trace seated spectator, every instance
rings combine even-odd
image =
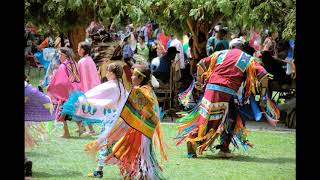
[[[172,62],[174,59],[177,53],[181,53],[174,47],[169,47],[167,53],[164,55],[160,57],[154,58],[151,63],[151,69],[152,73],[157,79],[161,80],[161,82],[165,84],[169,82],[170,80],[170,70]]]

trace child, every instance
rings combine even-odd
[[[157,135],[159,140],[160,150],[163,159],[167,159],[163,149],[163,143],[161,139],[160,129],[159,110],[157,99],[150,85],[151,71],[144,66],[140,66],[135,68],[134,67],[132,78],[133,87],[127,100],[121,111],[120,118],[112,125],[110,129],[104,132],[97,141],[87,144],[85,150],[88,152],[93,152],[97,149],[106,148],[110,151],[105,154],[104,162],[109,163],[116,162],[120,169],[121,174],[126,178],[149,179],[162,179],[162,175],[160,174],[161,168],[158,163],[155,156],[152,145],[153,138]],[[95,177],[102,177],[102,171],[95,171]],[[106,144],[102,145],[101,138],[105,138]]]
[[[123,105],[125,101],[128,94],[124,87],[122,83],[122,78],[123,70],[121,65],[117,63],[112,63],[108,65],[107,70],[106,76],[108,80],[106,83],[104,83],[85,93],[86,101],[87,102],[97,109],[96,114],[91,116],[85,115],[81,112],[77,111],[78,112],[76,116],[79,117],[80,114],[82,118],[86,123],[103,121],[102,124],[101,136],[105,136],[104,132],[108,132],[112,125],[117,119],[119,115],[119,107]],[[99,150],[99,151],[96,155],[99,160],[97,169],[92,173],[87,174],[90,177],[103,177],[103,168],[105,164],[104,161],[106,155],[110,152],[110,148],[105,147]],[[102,112],[102,110],[107,111],[105,115],[101,113],[101,117],[98,117],[99,111]],[[84,104],[85,101],[77,101],[81,103],[79,104]],[[90,96],[91,94],[96,96]],[[104,108],[108,106],[108,109]],[[104,142],[104,139],[100,140]],[[68,109],[67,107],[63,109]],[[95,98],[95,102],[93,98]]]
[[[81,87],[81,91],[85,93],[86,92],[96,86],[100,84],[100,77],[99,77],[97,69],[96,70],[96,65],[89,54],[91,49],[91,45],[89,43],[85,42],[80,42],[78,46],[78,53],[81,58],[78,63],[79,72],[81,81],[80,86]],[[89,134],[94,135],[96,134],[91,124],[88,127],[90,131]],[[79,132],[80,134],[83,132]]]
[[[63,47],[59,49],[59,54],[60,54],[59,58],[61,62],[61,64],[52,78],[52,79],[47,89],[47,93],[51,98],[56,105],[57,103],[56,112],[56,118],[64,123],[64,134],[61,136],[64,138],[69,138],[70,136],[69,130],[66,122],[66,118],[64,116],[60,117],[59,116],[60,107],[63,103],[65,101],[69,98],[69,93],[73,91],[80,90],[80,77],[78,71],[77,64],[73,59],[72,55],[73,57],[72,49],[65,47]],[[81,127],[79,123],[78,122],[79,130]]]

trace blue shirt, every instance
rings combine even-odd
[[[207,43],[206,52],[207,52],[207,56],[210,56],[213,52],[213,50],[209,48],[211,47],[213,42],[215,42],[215,38],[216,37],[212,36],[208,39]]]
[[[132,57],[134,53],[129,44],[126,44],[123,49],[123,57],[126,58],[131,58]]]
[[[295,40],[291,39],[290,38],[289,43],[290,46],[288,52],[288,56],[286,56],[290,59],[293,59],[293,55],[294,41]]]

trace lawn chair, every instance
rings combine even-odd
[[[29,65],[28,72],[28,76],[30,73],[30,68],[33,67],[37,68],[39,72],[39,75],[40,77],[41,69],[45,70],[44,69],[43,64],[42,66],[34,55],[26,55],[26,60]]]

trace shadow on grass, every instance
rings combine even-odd
[[[33,151],[29,151],[31,152],[25,152],[26,157],[50,157],[46,154]]]
[[[58,177],[66,177],[64,178],[71,177],[79,177],[86,176],[80,172],[76,171],[72,171],[71,169],[70,171],[64,170],[60,170],[62,169],[55,171],[58,172],[54,174],[50,174],[46,172],[41,172],[33,171],[32,178],[41,178]]]
[[[65,140],[69,139],[82,140],[94,140],[98,137],[86,136],[79,136],[81,137],[77,136],[72,136],[68,138],[61,138],[63,139],[67,139]]]
[[[31,178],[63,178],[72,178],[85,179],[87,175],[77,171],[70,171],[62,170],[58,170],[56,171],[60,173],[52,174],[50,174],[46,172],[38,172],[34,171],[32,177],[28,177]],[[120,177],[118,178],[107,178],[110,180],[120,180],[124,179]]]
[[[266,163],[275,163],[279,164],[286,163],[293,163],[295,162],[295,158],[278,157],[272,158],[263,158],[259,157],[251,156],[235,155],[234,157],[230,158],[223,158],[219,157],[216,155],[207,155],[205,156],[201,156],[196,159],[202,159],[223,160],[234,161],[249,162]]]

